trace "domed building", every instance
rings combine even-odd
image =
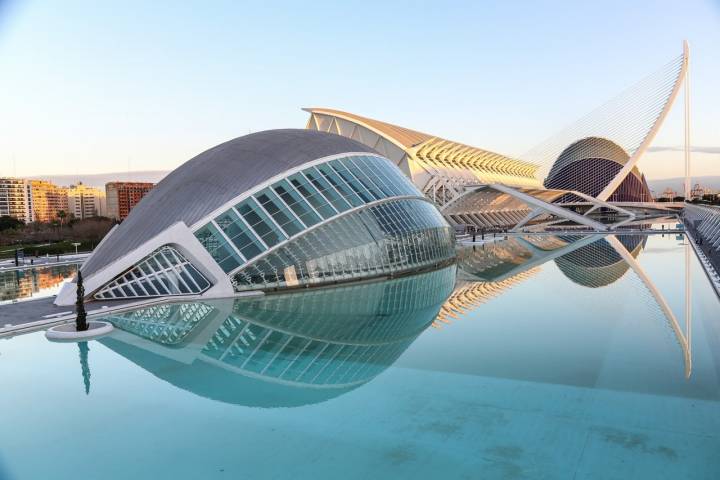
[[[260,132],[228,141],[198,155],[169,174],[133,209],[128,218],[110,232],[82,266],[86,298],[102,300],[180,296],[227,297],[248,290],[275,290],[387,276],[438,267],[454,260],[453,231],[435,207],[390,160],[355,140],[319,131],[287,129]],[[57,305],[69,305],[75,302],[75,284],[67,284],[56,298]]]
[[[553,165],[544,183],[547,189],[573,190],[595,197],[610,183],[630,159],[628,153],[620,146],[608,139],[597,137],[588,137],[575,142],[566,148],[559,156]],[[623,202],[652,202],[653,198],[645,178],[635,166],[610,196],[608,201]]]

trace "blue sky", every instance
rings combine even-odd
[[[418,2],[400,1],[328,2],[146,1],[0,0],[0,176],[171,169],[217,143],[254,131],[274,128],[303,127],[307,117],[301,106],[324,106],[350,111],[511,155],[520,155],[573,120],[678,55],[686,37],[692,48],[693,144],[704,147],[720,147],[720,1],[579,2]],[[639,165],[652,178],[679,176],[683,172],[681,152],[651,152]],[[670,147],[683,143],[681,108],[676,108],[653,145]],[[720,153],[696,153],[694,174],[720,174]]]

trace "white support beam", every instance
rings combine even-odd
[[[511,230],[511,232],[517,232],[530,221],[540,215],[544,213],[544,210],[538,207],[534,209],[530,212],[518,223]]]
[[[635,214],[632,212],[613,204],[597,198],[591,196],[578,191],[573,190],[569,192],[575,195],[586,200],[595,205],[592,209],[586,213],[586,215],[597,208],[603,207],[614,210],[622,214],[630,217],[635,218]]]
[[[571,211],[554,204],[550,203],[502,184],[491,184],[489,187],[512,196],[529,205],[543,210],[557,216],[591,228],[598,231],[608,231],[608,226],[584,216]]]

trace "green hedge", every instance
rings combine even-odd
[[[0,247],[0,258],[14,258],[14,252],[16,248],[23,248],[24,250],[25,257],[29,257],[37,255],[41,256],[50,255],[50,256],[59,254],[74,253],[75,249],[71,241],[64,241],[46,245],[30,245],[24,244],[12,246],[9,245]],[[89,242],[79,242],[81,243],[78,247],[78,252],[89,251],[93,249],[95,245]]]

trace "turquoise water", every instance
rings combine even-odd
[[[525,237],[461,250],[457,267],[390,281],[245,300],[163,306],[111,317],[117,328],[111,336],[84,344],[52,344],[40,332],[0,341],[0,413],[0,479],[106,479],[343,478],[720,479],[720,305],[693,253],[676,235],[604,237]]]

